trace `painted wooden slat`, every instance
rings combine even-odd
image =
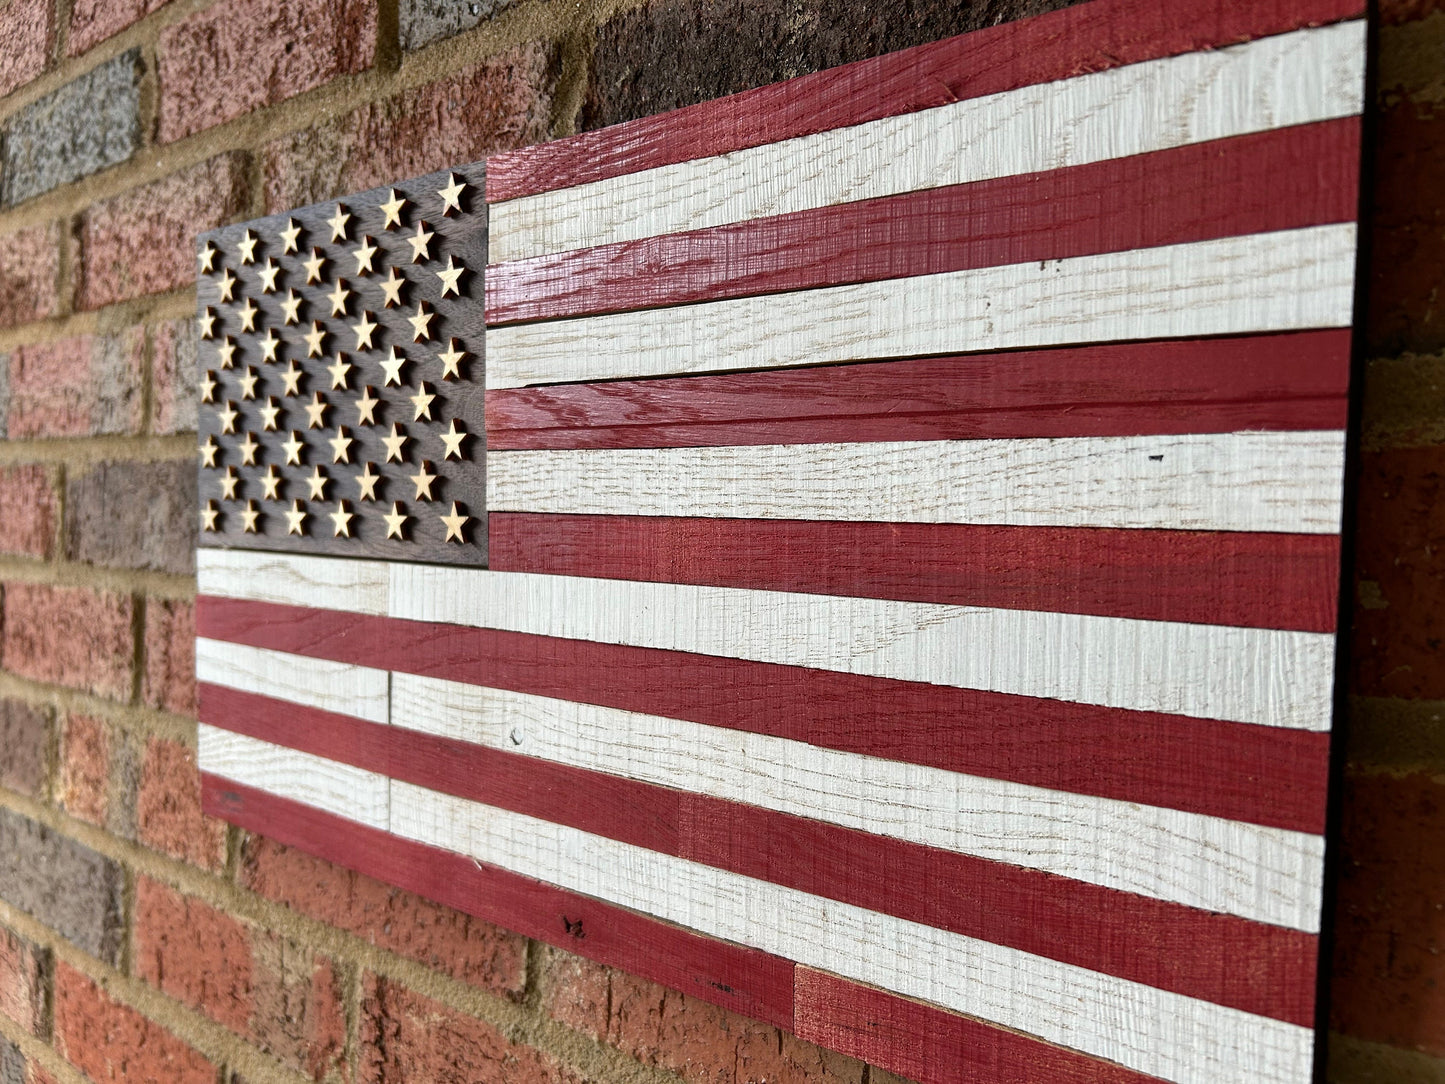
[[[492,450],[704,446],[918,440],[1098,436],[1345,428],[1350,345],[1348,328],[1261,336],[1107,344],[988,355],[915,359],[798,369],[491,390],[487,395],[488,446]]]
[[[717,155],[891,116],[1196,50],[1209,49],[1363,15],[1361,0],[1257,0],[1247,5],[1220,0],[1164,7],[1151,0],[1097,0],[1087,9],[1070,8],[834,68],[685,108],[494,156],[487,162],[487,198],[494,202],[578,185],[643,169]]]
[[[490,261],[498,263],[928,188],[1073,166],[1360,113],[1363,93],[1364,22],[1356,21],[1253,40],[1248,43],[1126,66],[834,129],[770,145],[634,172],[565,189],[490,204]]]
[[[1329,734],[1121,710],[804,668],[465,627],[359,616],[202,596],[196,610],[200,634],[286,651],[363,663],[383,657],[394,671],[472,683],[768,734],[829,748],[1081,793],[1183,809],[1202,814],[1316,834],[1323,832]]]
[[[1357,216],[1360,124],[1353,118],[1270,131],[1068,168],[934,189],[493,265],[486,274],[486,319],[492,324],[584,315],[1159,246],[1353,220]]]
[[[1103,887],[737,803],[574,769],[507,750],[371,724],[203,683],[200,688],[202,720],[265,741],[342,761],[440,792],[474,800],[848,903],[1280,1020],[1305,1025],[1312,1023],[1316,938],[1310,934]],[[1228,959],[1250,959],[1249,969],[1223,966]],[[905,880],[914,887],[906,894],[887,887]]]
[[[287,701],[384,724],[389,720],[389,676],[386,670],[265,649],[198,636],[195,642],[197,680],[234,688],[266,690],[270,695]]]
[[[1123,252],[978,269],[626,313],[499,327],[488,333],[488,388],[826,364],[934,354],[989,351],[1108,341],[1195,337],[1349,326],[1352,313],[1356,226],[1347,223]]]
[[[1001,440],[889,442],[656,449],[592,449],[494,452],[489,455],[488,506],[492,512],[971,524],[1337,534],[1340,527],[1344,431],[1307,431]]]
[[[390,587],[388,565],[376,561],[338,560],[294,554],[266,554],[245,550],[202,549],[197,552],[198,591],[203,594],[223,594],[226,586],[242,582],[247,584],[247,598],[285,605],[304,600],[306,605],[350,612],[382,615],[386,613]]]
[[[500,571],[690,583],[742,588],[1091,614],[1152,620],[1333,632],[1336,624],[1339,536],[1271,533],[1142,531],[1101,529],[664,517],[493,513],[489,525],[490,568]]]

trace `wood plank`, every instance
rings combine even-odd
[[[428,847],[208,773],[201,774],[204,811],[257,833],[514,931],[681,991],[702,1000],[782,1028],[792,1028],[792,963],[779,957],[700,935],[436,848]]]
[[[1119,437],[1038,438],[645,449],[592,449],[493,452],[489,455],[488,506],[493,512],[1005,525],[1336,534],[1340,531],[1344,431],[1306,431]]]
[[[487,198],[494,202],[578,185],[644,169],[721,154],[895,115],[1187,52],[1210,49],[1364,14],[1361,0],[1259,0],[1246,6],[1222,0],[1166,7],[1150,0],[1098,0],[1086,9],[1071,8],[864,60],[689,107],[494,156],[487,162]]]
[[[932,189],[503,263],[489,267],[485,287],[488,324],[585,315],[1158,246],[1346,221],[1357,218],[1360,123],[1352,118],[1288,128],[1067,168]]]
[[[226,594],[228,590],[243,589],[247,598],[284,605],[302,604],[327,609],[381,616],[387,613],[391,578],[387,564],[365,561],[341,561],[297,554],[266,554],[252,551],[208,549],[197,552],[198,591],[203,594]]]
[[[282,607],[202,596],[197,603],[199,633],[289,652],[365,662],[384,657],[395,671],[645,712],[970,774],[1000,776],[1061,790],[1174,807],[1213,816],[1318,834],[1322,832],[1329,734],[1127,711],[698,655]]]
[[[1336,622],[1339,557],[1339,536],[1271,533],[1142,531],[1105,529],[618,516],[493,513],[490,526],[490,568],[500,571],[704,584],[715,586],[1089,614],[1152,620],[1333,632]]]
[[[958,439],[1148,435],[1265,430],[1345,429],[1351,331],[1344,328],[1260,336],[1126,343],[780,370],[491,390],[487,394],[488,445],[491,450],[704,446]]]
[[[198,636],[195,643],[197,681],[243,689],[263,689],[285,701],[385,724],[389,721],[390,676],[384,669],[275,651]]]
[[[490,205],[490,263],[497,263],[924,189],[1103,161],[1273,129],[1356,115],[1362,111],[1365,22],[1356,21],[1260,39],[1216,51],[1201,51],[1088,74],[820,132],[779,143],[644,170]]]
[[[981,859],[703,795],[686,795],[643,783],[597,775],[519,753],[428,733],[387,728],[216,686],[201,684],[201,716],[205,722],[273,743],[336,759],[451,795],[467,798],[870,909],[1288,1022],[1312,1023],[1316,938],[1309,934],[1063,878],[1015,865]],[[905,880],[914,887],[906,894],[885,887]],[[1249,969],[1229,966],[1230,959],[1250,959]]]
[[[1110,341],[1199,337],[1349,326],[1352,318],[1356,226],[1348,223],[1059,260],[1018,264],[625,313],[506,326],[488,331],[488,388],[494,388],[826,364],[936,354],[991,351]]]

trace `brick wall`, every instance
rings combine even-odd
[[[218,225],[1058,6],[1065,0],[232,0],[0,0],[0,1084],[105,1081],[612,1082],[885,1084],[890,1075],[731,1014],[544,946],[205,818],[199,810],[192,671],[193,235]],[[1380,44],[1371,313],[1350,748],[1333,994],[1334,1080],[1445,1083],[1445,489],[1445,0],[1385,0]]]

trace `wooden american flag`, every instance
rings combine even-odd
[[[211,812],[516,930],[657,980],[923,1082],[1305,1082],[1313,1072],[1353,300],[1365,30],[1359,0],[1096,2],[496,158],[487,163],[485,558],[368,550],[296,538],[293,553],[209,548],[200,553],[201,763]]]

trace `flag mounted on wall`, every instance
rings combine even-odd
[[[721,1004],[919,1081],[1305,1082],[1313,1072],[1353,309],[1365,25],[1355,0],[1165,6],[1142,0],[1096,2],[500,157],[202,237],[201,541],[197,655],[206,807],[216,815],[519,931]]]

